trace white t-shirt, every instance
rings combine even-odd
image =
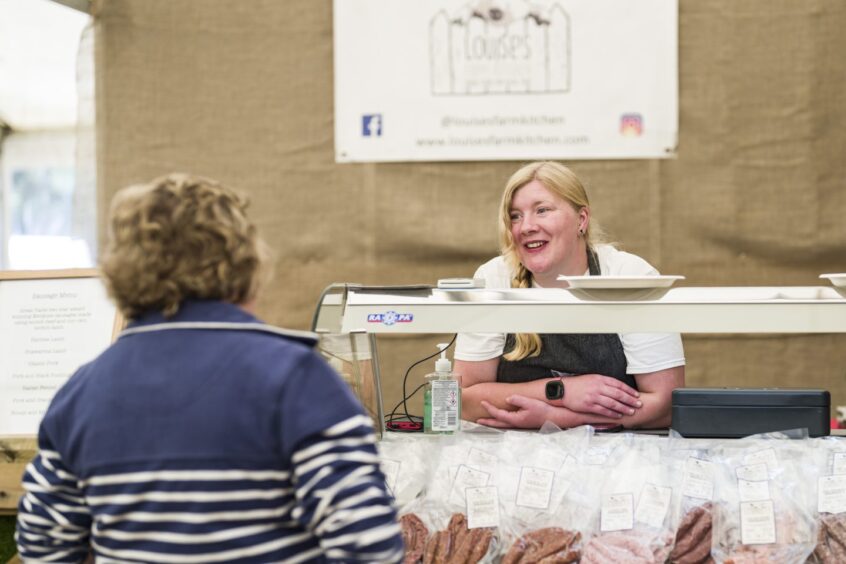
[[[627,361],[627,374],[648,373],[684,365],[685,361],[681,338],[677,333],[629,333],[619,334]],[[503,353],[507,334],[495,333],[463,333],[458,335],[454,358],[463,361],[482,361],[500,357]],[[658,271],[642,258],[633,254],[621,251],[609,245],[600,245],[595,249],[602,274],[621,276],[643,276],[658,275]],[[489,261],[478,268],[473,277],[485,279],[486,288],[510,288],[513,276],[504,259],[500,256]]]

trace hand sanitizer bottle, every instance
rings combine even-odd
[[[452,371],[451,363],[446,356],[446,349],[448,345],[444,343],[436,345],[442,354],[435,364],[435,372],[425,375],[428,381],[424,393],[424,432],[432,434],[452,434],[460,429],[461,392],[460,383],[460,376]]]

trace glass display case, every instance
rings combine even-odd
[[[381,394],[373,335],[388,334],[484,332],[587,333],[667,332],[692,333],[846,333],[846,288],[836,286],[624,288],[590,289],[444,289],[428,286],[363,286],[351,284],[334,284],[326,289],[316,310],[313,327],[329,344],[342,335],[358,335],[368,344],[373,376],[366,384],[375,386],[359,397],[381,414]],[[380,417],[376,428],[383,426]]]

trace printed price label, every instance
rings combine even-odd
[[[735,468],[735,473],[738,479],[738,491],[740,502],[768,500],[770,499],[767,464],[763,462],[741,466]]]
[[[496,486],[487,486],[485,487],[474,487],[466,489],[466,509],[468,528],[473,529],[483,527],[499,527],[499,511],[498,492]]]
[[[541,509],[548,509],[550,501],[555,472],[534,467],[522,467],[516,499],[516,505],[526,507]]]
[[[492,469],[497,467],[498,462],[498,457],[494,454],[489,453],[477,448],[470,448],[467,458],[467,463],[468,465],[480,470]]]
[[[465,465],[460,465],[456,474],[450,494],[450,503],[460,506],[464,506],[466,502],[465,492],[466,488],[486,486],[490,475],[485,472],[471,468]]]
[[[749,465],[759,463],[765,463],[769,471],[775,471],[779,465],[775,450],[771,448],[768,448],[745,455],[743,459],[743,463]]]
[[[823,476],[818,479],[818,511],[821,513],[831,513],[836,514],[846,511],[846,475],[835,475],[833,476]]]
[[[833,471],[832,473],[836,475],[846,474],[846,452],[833,452],[833,458],[832,465]]]
[[[600,526],[601,531],[606,532],[625,530],[629,530],[633,528],[633,495],[630,493],[612,494],[604,497],[601,505]]]
[[[640,493],[638,504],[635,513],[635,520],[656,528],[662,527],[671,501],[672,493],[672,488],[666,487],[662,487],[651,484],[645,484]]]
[[[755,501],[740,503],[741,523],[741,539],[743,544],[753,545],[756,544],[768,544],[776,542],[774,508],[772,501]]]
[[[740,502],[768,500],[771,498],[769,490],[769,481],[754,481],[738,480],[738,490]]]
[[[759,463],[744,466],[740,466],[736,468],[735,472],[738,479],[748,481],[764,481],[768,480],[768,473],[766,463]]]
[[[686,462],[684,472],[682,493],[687,496],[699,499],[712,500],[714,487],[714,470],[713,463],[708,461],[693,457],[689,457]]]

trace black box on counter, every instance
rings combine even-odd
[[[806,428],[811,438],[830,435],[830,393],[826,390],[816,389],[764,388],[677,388],[672,393],[672,428],[684,437],[737,438],[760,433]]]

